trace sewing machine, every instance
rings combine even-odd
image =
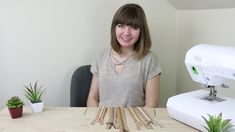
[[[167,103],[167,107],[169,115],[173,118],[184,123],[189,125],[202,131],[205,131],[205,128],[202,126],[206,126],[206,124],[202,117],[203,116],[208,119],[208,114],[215,116],[218,116],[222,111],[222,119],[232,119],[231,122],[235,126],[235,99],[227,97],[217,94],[215,87],[220,86],[228,89],[228,86],[224,84],[225,79],[235,80],[235,48],[233,47],[218,46],[214,45],[200,44],[193,47],[186,53],[185,64],[190,75],[193,80],[201,84],[210,90],[198,90],[190,92],[177,95],[169,98]]]

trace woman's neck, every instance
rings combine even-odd
[[[117,55],[119,55],[121,57],[128,57],[134,53],[134,52],[133,48],[121,48],[121,53]]]
[[[122,65],[126,62],[127,62],[129,58],[131,58],[134,54],[134,50],[130,49],[131,50],[124,49],[126,50],[121,50],[121,53],[118,53],[113,50],[112,50],[111,54],[111,58],[112,60],[115,64],[116,65]]]

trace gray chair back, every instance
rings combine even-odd
[[[86,104],[90,88],[92,77],[92,72],[91,74],[90,69],[91,65],[84,65],[86,66],[82,66],[75,70],[75,71],[72,76],[70,90],[70,107],[86,107]]]

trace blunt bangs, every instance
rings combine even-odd
[[[117,16],[116,17],[115,21],[114,22],[115,26],[119,24],[122,24],[136,28],[142,28],[143,26],[143,22],[141,21],[143,21],[141,17],[141,13],[137,10],[134,8],[129,9],[123,10],[123,12],[119,12],[121,13]]]

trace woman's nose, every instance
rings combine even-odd
[[[126,35],[130,35],[131,31],[131,28],[127,26],[124,28],[124,34]]]

